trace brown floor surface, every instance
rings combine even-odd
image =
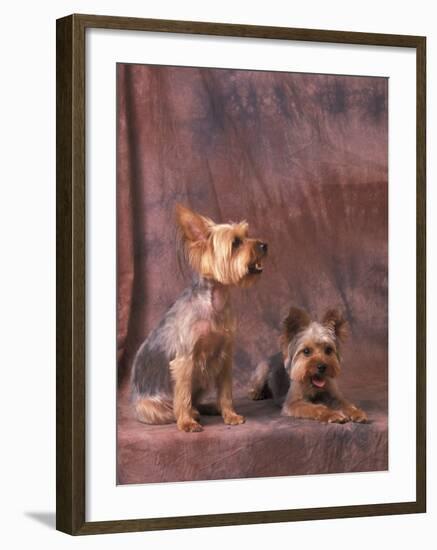
[[[368,413],[370,422],[365,425],[348,423],[344,425],[328,424],[281,417],[278,408],[269,400],[254,402],[244,397],[236,399],[236,409],[247,417],[246,424],[238,426],[225,426],[220,417],[201,417],[204,432],[188,434],[178,431],[176,425],[152,426],[141,424],[133,418],[129,405],[126,391],[121,391],[119,398],[118,449],[118,484],[125,484],[261,477],[348,472],[380,471],[388,469],[388,424],[384,406],[378,399],[358,402]]]

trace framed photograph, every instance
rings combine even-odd
[[[84,15],[73,15],[57,20],[57,529],[74,535],[425,512],[426,508],[425,277],[426,45],[425,37]]]

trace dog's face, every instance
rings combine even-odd
[[[335,378],[340,372],[340,361],[335,338],[332,332],[328,327],[316,322],[313,322],[297,337],[295,342],[289,345],[289,353],[291,357],[291,368],[290,375],[293,380],[297,380],[303,382],[310,382],[315,387],[321,389],[326,385],[326,378]]]
[[[216,224],[212,220],[194,212],[178,204],[176,210],[178,226],[181,232],[185,254],[192,268],[202,276],[219,282],[225,285],[233,285],[243,287],[247,287],[254,283],[263,271],[263,263],[267,253],[267,244],[258,239],[248,238],[248,224],[244,222],[228,224]]]
[[[284,332],[282,338],[285,366],[291,379],[303,383],[309,384],[316,389],[323,390],[329,378],[336,378],[340,373],[340,342],[346,338],[346,322],[342,315],[334,310],[327,310],[322,322],[312,321],[304,311],[292,308],[284,323]]]

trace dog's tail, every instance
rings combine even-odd
[[[263,361],[258,364],[250,380],[249,387],[248,395],[250,399],[256,400],[260,400],[267,399],[272,397],[272,393],[268,385],[268,379],[270,372],[270,366],[268,361]]]
[[[163,398],[159,396],[139,396],[134,404],[137,419],[141,422],[148,424],[166,424],[175,422],[175,417],[171,400]]]

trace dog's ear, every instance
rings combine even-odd
[[[280,338],[280,344],[285,362],[289,357],[289,344],[298,333],[310,324],[311,320],[307,312],[302,309],[295,307],[291,307],[287,315],[282,322],[282,330]]]
[[[334,332],[336,339],[340,341],[344,341],[347,337],[349,333],[349,325],[343,314],[336,309],[328,309],[325,314],[323,318],[323,324],[329,327]]]
[[[182,233],[183,238],[191,242],[196,242],[206,240],[210,232],[211,225],[213,225],[212,220],[200,215],[180,204],[176,204],[176,217],[178,225]]]
[[[288,356],[288,348],[289,344],[298,333],[306,327],[308,326],[311,320],[308,314],[302,309],[295,307],[291,307],[288,314],[284,319],[282,323],[282,329],[280,339],[280,344],[283,354],[285,360]]]
[[[291,307],[288,314],[283,321],[283,334],[287,341],[289,342],[293,339],[295,335],[310,324],[310,318],[308,314],[302,309],[295,307]]]

